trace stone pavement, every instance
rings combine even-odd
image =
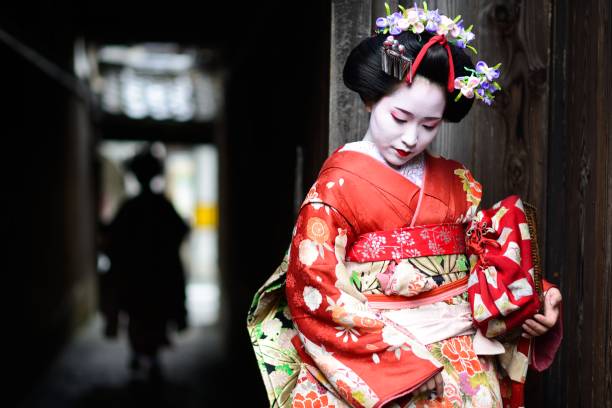
[[[103,338],[101,319],[97,316],[78,332],[72,342],[68,344],[32,391],[19,406],[19,408],[59,408],[76,407],[80,408],[101,407],[109,408],[138,407],[184,407],[188,408],[218,406],[219,395],[222,388],[224,353],[219,329],[213,326],[192,328],[174,337],[174,346],[160,353],[164,378],[160,383],[152,384],[132,381],[127,367],[128,353],[127,340],[123,334],[118,339],[110,340]]]

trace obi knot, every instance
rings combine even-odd
[[[480,261],[483,268],[487,263],[485,258],[486,248],[488,245],[496,248],[501,248],[501,246],[497,240],[485,237],[485,235],[489,233],[495,233],[494,229],[488,226],[486,221],[482,221],[473,223],[466,233],[466,246],[471,249],[474,254],[478,255]]]

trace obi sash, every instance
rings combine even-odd
[[[472,323],[470,306],[468,304],[454,305],[435,304],[467,292],[468,288],[468,276],[456,280],[412,296],[377,294],[369,294],[365,295],[369,309],[383,311],[392,321],[394,314],[406,309],[412,309],[409,328],[425,344],[455,336],[475,334],[474,345],[477,354],[484,355],[500,354],[504,352],[503,346],[498,342],[485,338],[480,331],[476,331]],[[455,224],[447,223],[410,227],[405,227],[387,231],[372,232],[360,235],[348,250],[346,260],[350,262],[372,262],[413,258],[419,257],[466,254],[466,237],[465,224]],[[431,309],[436,315],[453,316],[452,320],[441,320],[439,324],[432,324],[431,319],[422,319]],[[401,325],[393,324],[398,330],[402,331]],[[415,310],[425,305],[427,309]]]
[[[405,227],[391,230],[366,233],[359,236],[347,252],[347,261],[358,262],[372,262],[386,260],[395,260],[418,257],[441,255],[464,254],[466,250],[465,239],[465,225],[459,224],[445,223],[411,227]]]
[[[346,257],[347,261],[364,263],[391,260],[398,262],[402,259],[432,256],[459,254],[465,253],[465,225],[445,223],[411,227],[405,227],[387,231],[377,231],[360,235],[349,249]],[[468,276],[456,281],[445,284],[433,289],[408,297],[400,295],[374,294],[365,295],[370,307],[377,309],[392,309],[413,308],[441,301],[466,292],[468,283]]]

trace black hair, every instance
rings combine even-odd
[[[391,93],[401,81],[385,73],[381,68],[381,48],[388,35],[378,34],[365,39],[352,50],[345,64],[343,72],[343,79],[346,86],[359,94],[363,102],[369,105],[377,102],[383,97]],[[460,122],[469,111],[473,103],[473,99],[462,97],[458,102],[453,101],[460,90],[455,90],[451,93],[447,90],[449,66],[448,57],[446,49],[438,43],[428,49],[418,68],[416,73],[443,87],[446,94],[446,104],[443,119],[450,122]],[[406,56],[414,60],[424,44],[434,35],[425,31],[419,35],[411,32],[405,32],[393,37],[406,47]],[[470,58],[463,49],[449,43],[453,60],[455,78],[462,76],[468,76],[471,74],[464,67],[475,69]]]
[[[149,185],[148,184],[154,177],[163,173],[164,169],[163,163],[151,153],[149,146],[146,147],[126,163],[128,168],[136,177],[143,188]]]

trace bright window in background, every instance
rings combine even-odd
[[[112,115],[124,115],[132,119],[149,119],[165,121],[185,122],[189,121],[202,122],[213,120],[218,112],[220,103],[220,78],[212,73],[214,69],[214,55],[211,51],[169,43],[146,43],[130,45],[116,45],[86,46],[82,40],[75,43],[75,71],[78,76],[88,82],[103,111]]]
[[[186,146],[155,143],[152,150],[165,163],[165,173],[163,177],[153,181],[154,189],[164,193],[172,203],[177,211],[191,227],[191,232],[180,249],[188,283],[186,289],[188,310],[192,327],[214,324],[218,320],[220,298],[218,260],[218,156],[216,145],[194,145]],[[104,141],[99,144],[98,152],[101,164],[101,193],[100,217],[102,222],[107,223],[112,220],[124,198],[138,194],[140,187],[134,176],[123,170],[123,163],[135,155],[145,146],[145,142],[133,141]]]

